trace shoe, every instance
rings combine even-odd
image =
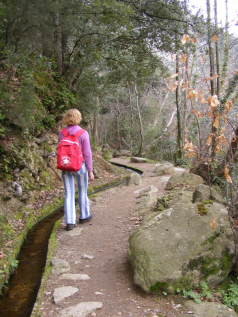
[[[82,223],[89,222],[92,218],[92,216],[89,217],[84,219],[79,219],[79,223],[84,224]]]
[[[74,229],[75,228],[75,224],[67,224],[66,227],[66,231],[69,231]]]

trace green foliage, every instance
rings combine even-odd
[[[201,298],[200,294],[192,290],[182,290],[181,293],[182,296],[186,298],[188,298],[194,300],[194,302],[199,303],[201,303]]]
[[[222,295],[223,303],[229,307],[235,309],[237,312],[238,310],[238,284],[233,282],[232,282],[225,291],[222,291]]]
[[[178,288],[176,291],[176,293],[181,295],[186,298],[192,299],[193,300],[197,303],[201,303],[204,300],[211,300],[213,299],[213,295],[212,291],[209,287],[207,283],[205,281],[201,281],[199,286],[197,290],[187,289],[182,289]]]
[[[75,94],[67,88],[66,84],[62,78],[58,78],[54,70],[54,64],[49,59],[35,55],[9,53],[8,59],[4,65],[6,74],[0,86],[0,94],[1,98],[0,111],[0,135],[4,136],[10,123],[19,129],[22,133],[28,129],[30,134],[37,135],[41,133],[46,129],[49,129],[55,126],[57,116],[67,108],[77,106]]]

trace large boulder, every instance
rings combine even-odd
[[[178,287],[196,287],[203,279],[211,286],[215,286],[226,278],[231,270],[234,260],[234,247],[232,231],[228,219],[227,210],[224,205],[212,201],[201,206],[201,202],[196,204],[192,203],[193,192],[189,191],[176,192],[175,199],[170,197],[165,204],[165,209],[159,212],[150,213],[144,220],[140,228],[135,231],[130,237],[129,242],[129,258],[134,271],[134,282],[147,292],[161,289],[173,293]]]
[[[168,162],[164,162],[166,163],[158,163],[156,164],[153,172],[155,175],[156,176],[160,176],[169,174],[173,174],[175,173],[175,169],[173,164]]]
[[[189,187],[194,188],[198,185],[204,183],[203,178],[198,175],[187,172],[182,172],[184,173],[172,175],[169,180],[166,186],[166,189],[170,190],[176,188],[180,188]]]

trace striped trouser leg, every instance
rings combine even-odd
[[[64,184],[64,218],[65,224],[76,224],[76,220],[75,201],[75,192],[74,177],[74,173],[70,172],[63,172],[62,175],[63,180]]]
[[[78,196],[79,200],[80,215],[80,219],[86,219],[91,217],[90,207],[89,202],[87,191],[88,191],[88,173],[85,164],[83,164],[82,168],[77,173],[77,178],[79,197]]]

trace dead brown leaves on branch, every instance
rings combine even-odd
[[[210,131],[202,131],[202,133],[198,134],[198,139],[194,141],[190,140],[187,133],[185,133],[184,147],[183,148],[186,157],[199,160],[202,165],[207,167],[205,171],[209,172],[213,163],[219,158],[226,157],[226,154],[230,147],[230,136],[231,130],[228,126],[229,121],[228,118],[233,107],[233,103],[230,99],[223,105],[216,94],[210,96],[209,84],[210,86],[210,80],[216,82],[220,75],[216,74],[206,77],[202,77],[192,86],[188,76],[190,60],[189,47],[193,44],[197,44],[197,39],[189,34],[184,34],[181,39],[181,43],[186,47],[179,55],[175,55],[173,59],[178,58],[179,64],[180,64],[179,71],[169,77],[166,82],[169,90],[174,93],[178,87],[184,92],[191,112],[196,119],[198,130],[203,126],[205,118],[207,120]],[[220,168],[219,176],[223,175],[224,179],[229,183],[232,183],[232,179],[230,175],[230,171],[224,160],[222,167],[218,167]],[[208,58],[204,55],[199,57],[199,63],[205,65],[209,63]],[[220,40],[216,34],[213,34],[210,39],[211,42],[215,43]],[[217,165],[218,161],[214,164]]]

